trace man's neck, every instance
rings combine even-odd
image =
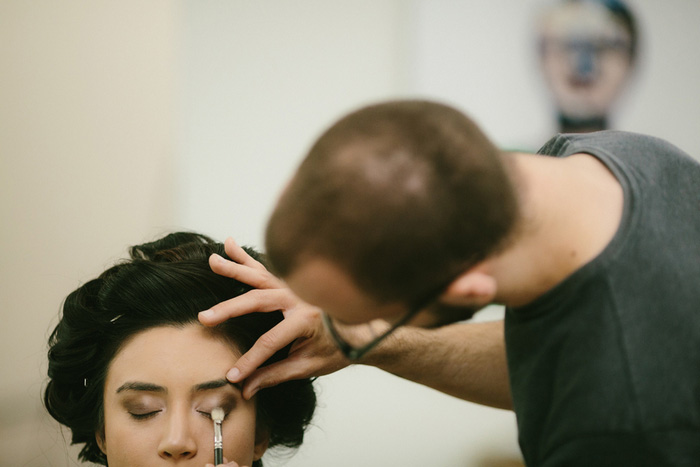
[[[521,205],[522,218],[511,244],[500,254],[486,261],[488,268],[498,282],[497,301],[509,306],[521,306],[529,303],[552,288],[603,251],[614,235],[620,222],[623,204],[622,188],[615,178],[603,164],[592,156],[585,154],[578,154],[562,159],[544,156],[517,153],[505,157],[514,157],[512,167],[518,188]]]

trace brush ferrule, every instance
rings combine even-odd
[[[214,464],[219,465],[223,464],[223,447],[222,426],[222,422],[225,415],[221,409],[217,408],[212,411],[212,418],[214,422]]]

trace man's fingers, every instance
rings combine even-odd
[[[270,387],[289,380],[326,375],[349,365],[350,363],[339,350],[321,324],[320,309],[308,308],[281,322],[269,335],[263,335],[256,345],[238,361],[232,370],[236,379],[228,378],[236,382],[244,381],[243,397],[249,400],[259,389]],[[293,342],[288,358],[260,368],[261,364],[279,349]]]
[[[232,237],[228,237],[225,241],[224,245],[226,254],[235,262],[249,267],[266,270],[266,268],[259,262],[250,256],[242,247],[238,245]]]
[[[283,310],[292,305],[292,298],[286,289],[253,289],[243,294],[220,303],[219,303],[208,310],[204,310],[199,313],[199,319],[201,323],[207,326],[214,326],[220,324],[228,319],[255,312],[268,312],[272,311]]]
[[[247,265],[228,260],[217,254],[212,254],[209,259],[210,268],[216,273],[223,276],[228,277],[257,288],[265,287],[269,287],[270,277],[271,275],[263,269],[254,268]]]
[[[240,382],[252,374],[257,368],[278,351],[291,343],[301,337],[305,337],[308,331],[304,326],[304,321],[289,319],[285,319],[261,336],[256,342],[244,355],[239,358],[234,367],[226,376],[231,382],[236,383]]]
[[[289,357],[273,364],[258,369],[244,381],[243,394],[244,398],[249,399],[260,389],[271,387],[284,382],[297,379],[326,375],[348,366],[350,363],[334,345],[328,346],[324,339],[316,336],[312,338],[296,340],[300,345],[294,345],[299,350],[293,350]]]
[[[260,389],[271,387],[284,382],[311,376],[313,365],[307,360],[297,359],[290,357],[283,360],[267,366],[257,369],[249,378],[245,380],[242,394],[245,399],[249,399],[255,395]]]
[[[217,274],[234,279],[256,288],[277,288],[284,287],[284,283],[278,278],[266,270],[263,265],[251,259],[257,266],[253,266],[226,259],[217,254],[212,254],[209,259],[210,268]]]

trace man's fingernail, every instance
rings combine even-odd
[[[226,375],[228,380],[232,382],[238,382],[238,379],[240,375],[240,371],[236,368],[232,368]]]
[[[215,314],[215,313],[213,310],[209,309],[207,310],[201,311],[199,314],[200,317],[208,318],[209,319],[214,318]]]

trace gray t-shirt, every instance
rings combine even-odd
[[[506,345],[514,406],[518,422],[520,445],[528,467],[655,466],[700,466],[700,164],[674,146],[657,138],[617,131],[605,131],[600,133],[555,136],[539,152],[560,158],[583,152],[597,157],[615,174],[624,191],[624,208],[618,232],[601,254],[526,307],[506,310]]]

